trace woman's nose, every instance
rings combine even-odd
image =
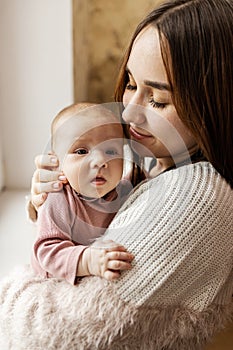
[[[106,157],[103,151],[95,149],[96,150],[93,150],[91,154],[90,165],[91,168],[107,168],[108,165]]]
[[[145,107],[141,106],[143,105],[135,104],[130,101],[130,103],[126,105],[122,115],[123,120],[127,123],[133,123],[137,125],[140,125],[144,123],[146,118],[145,117]]]

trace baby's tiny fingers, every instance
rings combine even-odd
[[[110,260],[115,260],[128,261],[132,261],[134,258],[134,256],[126,251],[107,251],[107,258]]]
[[[126,251],[126,249],[121,245],[111,240],[107,240],[97,239],[92,246],[95,247],[102,249],[105,249],[107,251],[118,251],[116,250]]]
[[[109,260],[107,266],[109,270],[111,270],[115,271],[116,270],[128,270],[132,268],[132,264],[131,266],[130,262],[123,261],[117,260]]]
[[[103,277],[107,280],[111,281],[116,279],[120,277],[121,275],[120,271],[106,270],[103,275]]]

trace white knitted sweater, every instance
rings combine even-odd
[[[124,272],[121,278],[115,282],[117,286],[116,290],[125,301],[131,301],[139,305],[184,305],[201,312],[211,304],[227,305],[231,300],[233,289],[233,190],[208,162],[199,162],[166,172],[140,186],[128,200],[117,215],[106,233],[105,238],[114,240],[122,244],[130,250],[135,256],[133,267],[130,271]]]

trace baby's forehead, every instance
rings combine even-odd
[[[67,150],[70,146],[72,144],[78,140],[90,139],[103,141],[104,140],[124,138],[124,134],[122,124],[112,111],[107,110],[104,108],[89,108],[82,111],[69,115],[64,116],[60,122],[56,124],[55,128],[53,129],[52,136],[53,139],[52,144],[55,149],[60,143],[66,144]]]
[[[115,123],[120,124],[121,123],[118,117],[110,110],[100,105],[96,105],[84,109],[78,110],[74,110],[70,113],[66,113],[60,116],[60,117],[55,126],[56,129],[62,126],[63,123],[75,124],[79,125],[80,124],[84,124],[94,122],[92,123],[97,125],[95,126],[107,125],[111,125],[112,123],[117,124]]]
[[[110,110],[106,109],[105,107],[99,106],[93,106],[95,107],[90,107],[84,110],[77,113],[77,118],[78,116],[90,118],[92,117],[95,118],[106,118],[110,121],[112,120],[119,123],[120,122],[116,115]]]

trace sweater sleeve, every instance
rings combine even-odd
[[[77,266],[81,254],[86,247],[83,245],[75,245],[71,238],[73,233],[71,232],[74,218],[74,211],[72,211],[72,203],[69,203],[66,195],[62,191],[57,193],[50,193],[47,199],[38,212],[38,219],[37,223],[38,227],[38,236],[34,246],[32,260],[32,266],[36,272],[40,272],[41,270],[46,273],[46,276],[61,278],[65,279],[70,283],[75,284]]]
[[[232,224],[233,220],[233,191],[208,162],[197,163],[167,172],[144,184],[130,197],[113,221],[105,235],[105,239],[112,239],[124,246],[135,255],[134,264],[132,269],[123,273],[120,279],[116,281],[118,293],[127,301],[131,301],[139,305],[146,304],[151,305],[175,305],[182,304],[201,311],[213,302],[220,291],[229,280],[232,273],[233,249]],[[231,282],[230,288],[226,291],[230,300],[233,286]]]

